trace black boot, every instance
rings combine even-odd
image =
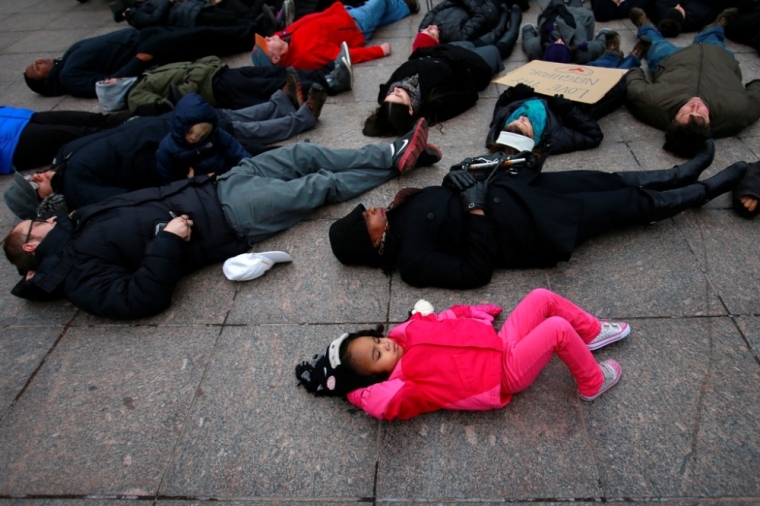
[[[715,149],[714,140],[708,139],[702,149],[690,160],[684,164],[675,166],[671,169],[636,172],[622,172],[617,174],[628,185],[645,189],[661,191],[679,188],[696,182],[701,174],[713,161]]]
[[[510,20],[509,27],[499,40],[494,44],[498,50],[501,58],[503,60],[510,56],[518,37],[522,18],[522,13],[519,6],[516,4],[510,8]]]
[[[646,189],[642,190],[648,194],[654,203],[654,207],[647,217],[648,221],[653,222],[660,221],[671,217],[687,209],[698,207],[732,189],[741,181],[747,170],[747,162],[737,162],[708,179],[684,187],[662,192]]]
[[[508,5],[502,4],[500,8],[500,16],[498,24],[494,29],[477,39],[480,44],[476,43],[476,47],[491,45],[494,45],[506,31],[508,26],[510,15]]]

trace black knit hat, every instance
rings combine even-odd
[[[678,36],[682,29],[682,24],[684,20],[683,14],[677,9],[671,8],[666,11],[663,16],[657,27],[663,37],[669,38]]]
[[[337,221],[330,227],[329,237],[333,253],[340,262],[347,265],[364,265],[374,267],[380,267],[380,256],[372,243],[363,214],[366,208],[360,203],[351,213]]]
[[[4,200],[11,211],[19,218],[23,220],[36,218],[38,214],[37,210],[41,200],[37,193],[37,184],[31,181],[28,177],[23,175],[15,171],[13,181],[4,193]]]
[[[318,396],[344,396],[352,391],[376,383],[372,377],[360,377],[347,371],[341,363],[339,355],[341,344],[351,335],[344,333],[330,344],[325,353],[314,355],[311,360],[302,362],[296,366],[295,370],[299,385],[303,385],[307,391]]]

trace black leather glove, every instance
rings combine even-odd
[[[511,95],[514,100],[519,100],[531,97],[535,94],[533,87],[527,85],[522,83],[518,83],[518,84],[511,88]]]
[[[560,116],[564,116],[570,112],[574,108],[574,103],[566,98],[562,95],[555,95],[548,99],[548,104],[551,110],[558,114]]]
[[[444,177],[442,184],[445,186],[453,188],[457,190],[462,191],[472,186],[477,182],[473,175],[464,170],[453,170]]]
[[[460,198],[464,212],[468,212],[474,209],[485,209],[487,194],[487,185],[483,182],[476,182],[476,183],[460,192]]]

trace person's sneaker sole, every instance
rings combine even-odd
[[[629,335],[631,330],[631,326],[625,323],[625,327],[620,329],[621,331],[606,338],[602,340],[586,344],[591,351],[599,349],[608,345],[612,343],[623,339]]]
[[[397,163],[397,168],[401,174],[416,167],[417,160],[425,148],[428,134],[428,126],[425,118],[420,118],[415,126],[412,137],[409,141],[409,145],[401,155]]]
[[[619,363],[614,360],[610,359],[602,362],[600,365],[605,364],[611,367],[615,371],[616,375],[615,379],[609,383],[603,385],[600,389],[595,395],[591,396],[586,396],[578,392],[578,397],[585,401],[592,401],[596,399],[616,385],[620,380],[622,376],[622,369]]]
[[[350,78],[350,86],[352,90],[354,86],[354,78],[352,66],[352,61],[350,55],[349,48],[345,40],[341,45],[341,54],[343,54],[342,61],[346,65]]]

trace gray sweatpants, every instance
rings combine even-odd
[[[400,173],[392,167],[390,144],[369,145],[357,150],[328,148],[308,143],[298,143],[263,153],[255,157],[242,160],[238,166],[218,177],[217,192],[228,222],[240,235],[248,238],[251,243],[258,242],[278,232],[289,228],[307,217],[317,208],[327,203],[337,203],[351,199],[390,180]]]
[[[304,103],[297,111],[283,91],[278,90],[270,98],[268,102],[237,110],[217,109],[222,122],[226,122],[232,126],[232,135],[240,141],[265,145],[285,140],[314,127],[317,121]]]

